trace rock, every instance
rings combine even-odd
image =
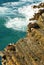
[[[35,6],[34,4],[33,8],[37,8],[36,4]]]
[[[34,8],[44,8],[44,3],[40,3],[40,4],[36,6],[35,4],[33,7]]]
[[[16,45],[8,45],[5,50],[5,51],[9,50],[7,51],[16,51],[15,46]]]
[[[40,15],[42,15],[43,12],[44,14],[44,9],[40,9],[37,14],[36,12],[33,18],[29,19],[30,21],[33,20],[38,20]]]
[[[4,53],[0,51],[0,56],[3,57],[4,55]]]
[[[36,23],[29,23],[28,26],[30,32],[31,32],[31,28],[39,29],[40,28],[38,24]]]
[[[44,9],[40,10],[39,10],[37,14],[34,15],[34,19],[32,20],[37,20],[36,24],[35,22],[33,23],[29,23],[28,26],[28,30],[27,34],[25,38],[21,39],[17,42],[15,43],[17,44],[12,44],[7,46],[4,50],[5,51],[0,51],[0,55],[2,58],[2,65],[44,65]],[[40,6],[38,7],[43,7],[44,5],[44,4],[39,4]],[[35,5],[34,7],[36,7]]]

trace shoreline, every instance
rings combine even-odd
[[[31,65],[29,64],[36,65],[44,65],[44,52],[43,54],[44,48],[44,3],[41,3],[37,6],[34,5],[33,8],[37,8],[35,7],[39,8],[38,7],[40,8],[43,7],[43,9],[41,9],[36,13],[35,13],[33,18],[32,18],[28,20],[33,21],[29,23],[27,27],[28,27],[27,34],[25,38],[21,39],[17,42],[15,43],[17,44],[12,44],[8,45],[5,49],[4,47],[4,51],[0,51],[0,55],[2,58],[2,65]],[[33,22],[35,20],[38,22]],[[40,6],[40,5],[41,5],[42,6]]]

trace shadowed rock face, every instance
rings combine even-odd
[[[31,28],[39,29],[40,28],[38,24],[36,23],[30,23],[29,22],[28,27],[31,33]]]
[[[43,7],[44,9],[44,3],[40,3],[38,6],[34,5],[33,8],[39,8]]]
[[[6,60],[6,56],[5,54],[2,58],[5,60]]]
[[[38,20],[39,16],[43,13],[44,13],[44,3],[40,3],[38,6],[34,5],[33,8],[39,8],[37,9],[42,8],[43,8],[41,11],[41,9],[37,12],[39,13],[35,13],[34,17],[29,20]]]
[[[5,48],[8,50],[12,51],[16,51],[15,46],[13,45],[9,45]]]
[[[37,22],[35,23],[29,23],[28,26],[28,30],[27,34],[25,38],[19,40],[16,44],[9,45],[4,49],[5,50],[1,52],[0,50],[0,55],[2,58],[2,65],[44,65],[44,10],[40,10],[37,14],[39,13],[40,14],[38,18],[37,17]],[[37,16],[36,14],[35,18],[35,20]]]
[[[35,13],[34,17],[29,20],[38,20],[39,16],[43,14],[41,13],[44,13],[44,9],[41,10],[41,9],[37,12],[39,13]]]

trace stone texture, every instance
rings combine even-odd
[[[25,38],[21,39],[16,44],[11,44],[11,45],[9,45],[4,49],[4,51],[0,51],[0,55],[2,57],[2,65],[44,65],[44,11],[43,10],[40,10],[39,14],[35,16],[35,19],[36,19],[36,16],[38,16],[39,15],[39,17],[37,18],[37,22],[36,23],[30,23],[28,24],[28,31],[27,31],[27,34]],[[40,4],[42,6],[42,4]],[[41,13],[42,12],[42,13]],[[40,14],[40,15],[39,14]]]

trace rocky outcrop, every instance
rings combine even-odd
[[[33,7],[34,8],[44,8],[44,3],[40,3],[40,4],[36,6],[35,4]]]
[[[33,5],[34,10],[35,9],[38,8],[38,12],[36,13],[35,13],[34,17],[29,20],[38,20],[39,16],[43,13],[44,13],[44,3],[40,3],[39,5]]]
[[[34,17],[29,20],[38,20],[39,16],[41,16],[42,12],[44,15],[44,9],[40,9],[37,14],[36,12],[34,16]]]
[[[33,24],[32,22],[28,24],[28,28],[31,33],[31,29],[33,28],[38,29],[41,27],[36,23],[34,22]]]
[[[28,25],[28,29],[27,34],[25,38],[21,39],[15,44],[11,44],[7,46],[4,50],[5,51],[1,51],[0,54],[1,58],[2,56],[2,65],[44,65],[44,10],[40,10],[38,15],[36,13],[34,20],[36,20],[37,20],[37,22],[35,23],[29,23]],[[38,16],[39,14],[39,17],[37,17]],[[36,18],[36,17],[38,18],[36,19]],[[41,5],[42,7],[42,4]]]

